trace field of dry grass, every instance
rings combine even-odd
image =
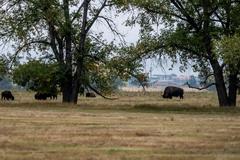
[[[16,98],[16,102],[0,102],[0,160],[86,160],[156,160],[160,159],[199,160],[240,160],[240,106],[233,109],[218,108],[216,96],[212,93],[187,93],[184,100],[172,99],[174,100],[165,100],[160,97],[161,93],[153,92],[144,95],[141,93],[123,93],[116,95],[119,99],[113,101],[105,100],[100,97],[92,99],[80,97],[78,105],[73,106],[60,103],[61,100],[53,101],[40,102],[33,100],[33,93],[23,93],[13,92]],[[240,101],[238,98],[238,106]]]

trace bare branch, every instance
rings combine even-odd
[[[206,89],[214,85],[217,85],[215,83],[211,83],[205,86],[200,88],[200,87],[191,86],[188,82],[186,82],[186,86],[187,84],[189,88],[191,88],[201,90]]]
[[[111,100],[115,100],[119,98],[111,98],[107,97],[102,94],[96,89],[89,84],[87,86],[97,94],[106,99]]]
[[[48,41],[44,40],[35,40],[24,44],[18,48],[12,57],[11,62],[9,63],[11,63],[9,68],[11,69],[13,67],[13,63],[15,62],[18,55],[23,49],[31,45],[32,44],[42,44],[49,45],[50,47],[50,43]]]
[[[191,14],[187,13],[187,12],[183,5],[182,4],[179,0],[171,0],[172,3],[178,10],[186,19],[187,22],[197,31],[199,31],[199,27],[194,18],[189,15]]]
[[[72,24],[77,17],[79,13],[83,7],[84,3],[84,0],[81,5],[79,7],[77,11],[74,15],[71,21]]]
[[[114,21],[109,18],[101,16],[98,17],[102,19],[107,23],[107,24],[110,29],[114,35],[117,35],[122,42],[125,42],[124,37],[123,39],[124,35],[119,32],[116,28],[116,26],[114,22],[112,22]]]
[[[150,7],[146,6],[145,9],[147,12],[157,14],[161,14],[164,13],[157,10],[151,9]],[[184,18],[177,14],[171,13],[167,13],[172,16],[180,19],[184,21],[186,21],[188,20]]]
[[[53,52],[58,60],[61,62],[63,61],[63,57],[62,53],[63,54],[60,47],[60,50],[57,49],[56,39],[60,45],[61,44],[61,40],[59,39],[61,39],[58,35],[58,33],[57,33],[55,28],[53,24],[52,25],[50,21],[49,23],[49,28],[50,42],[51,40],[50,44],[51,48],[52,48]]]
[[[212,73],[206,76],[204,81],[201,82],[202,84],[206,84],[208,79],[215,74]]]
[[[27,43],[26,43],[18,48],[18,50],[14,53],[17,54],[23,50],[25,48],[31,45],[32,44],[42,44],[49,45],[50,47],[51,43],[45,40],[33,40],[35,41],[31,41]]]
[[[107,0],[104,0],[103,4],[101,6],[98,10],[96,14],[95,14],[93,18],[87,27],[85,31],[87,34],[88,32],[92,26],[98,18],[101,12],[104,8],[105,6],[106,8],[106,4]]]
[[[226,22],[223,21],[219,14],[215,11],[214,14],[218,20],[216,20],[214,21],[220,22],[223,28],[226,29]]]

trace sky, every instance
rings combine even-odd
[[[197,73],[192,71],[191,67],[189,66],[187,70],[184,72],[180,72],[179,69],[180,65],[179,63],[175,64],[173,68],[170,71],[169,68],[171,68],[171,64],[170,59],[168,64],[168,62],[164,63],[163,67],[162,67],[158,64],[157,59],[148,59],[150,60],[146,60],[143,62],[145,65],[145,69],[144,67],[145,72],[149,72],[150,70],[152,71],[152,75],[155,74],[171,74],[173,73],[179,75],[184,75],[188,76],[193,75],[197,76],[199,74]],[[125,27],[125,22],[129,16],[128,14],[120,14],[116,17],[114,17],[114,20],[117,26],[117,29],[125,36],[125,40],[127,43],[128,44],[135,43],[137,42],[139,37],[138,36],[140,28],[139,25],[136,25],[132,27],[126,26]],[[94,32],[104,32],[103,37],[109,41],[111,41],[114,39],[114,35],[109,31],[108,27],[101,23],[96,23],[93,29]],[[119,40],[115,37],[118,42]]]

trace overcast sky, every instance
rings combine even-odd
[[[145,63],[146,64],[145,71],[148,72],[151,70],[152,70],[152,74],[171,74],[173,73],[179,75],[184,75],[189,76],[193,74],[197,76],[197,73],[192,71],[191,67],[188,67],[187,71],[183,73],[182,74],[179,70],[180,64],[176,64],[172,70],[169,70],[170,67],[171,69],[171,64],[170,60],[169,63],[166,63],[162,66],[165,68],[162,68],[158,63],[156,59],[152,59],[150,60],[146,60]],[[122,14],[117,17],[114,17],[114,20],[117,25],[118,30],[123,34],[125,35],[125,40],[128,44],[132,43],[136,43],[138,39],[138,36],[140,27],[137,25],[136,25],[132,27],[125,26],[125,21],[128,17],[130,15],[126,14]],[[104,24],[100,23],[96,23],[93,29],[93,31],[99,32],[103,32],[104,33],[103,35],[107,40],[112,41],[114,38],[114,36]],[[117,39],[115,40],[119,41],[119,39]]]

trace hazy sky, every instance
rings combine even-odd
[[[145,69],[148,73],[149,72],[151,67],[152,71],[152,74],[170,74],[174,73],[180,75],[193,75],[191,74],[197,75],[197,73],[194,73],[191,68],[192,67],[187,67],[189,68],[186,72],[182,73],[179,70],[179,68],[180,64],[176,64],[172,70],[168,70],[171,66],[171,62],[164,64],[163,68],[159,66],[156,59],[152,59],[150,60],[146,60],[145,62],[146,66]],[[128,17],[130,15],[126,14],[122,14],[117,17],[114,17],[114,20],[117,25],[118,30],[123,34],[125,35],[125,40],[128,44],[132,43],[136,43],[138,39],[138,35],[140,27],[137,25],[130,27],[125,26],[125,21]],[[96,23],[93,29],[95,31],[104,33],[103,35],[107,40],[111,41],[114,39],[114,35],[109,30],[106,26],[101,23]],[[119,41],[118,39],[115,40]]]

